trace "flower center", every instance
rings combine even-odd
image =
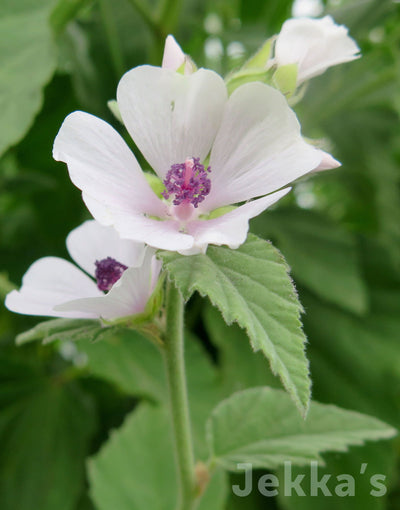
[[[211,180],[207,177],[211,170],[209,166],[206,170],[203,165],[199,163],[199,158],[186,158],[185,163],[176,164],[172,165],[165,178],[164,183],[166,189],[163,191],[162,196],[167,199],[172,195],[174,195],[173,205],[187,204],[191,203],[196,209],[199,203],[203,201],[210,192],[211,188]]]
[[[108,257],[99,261],[95,261],[96,270],[95,271],[95,276],[99,290],[105,291],[109,291],[112,287],[121,277],[123,273],[128,267],[120,263],[111,257]]]

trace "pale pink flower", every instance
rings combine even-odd
[[[329,67],[354,60],[360,57],[358,45],[348,34],[348,30],[345,26],[336,24],[330,15],[320,19],[306,18],[297,18],[286,20],[276,40],[274,58],[270,63],[280,66],[291,64],[298,64],[297,85],[326,71]]]
[[[155,259],[154,252],[151,248],[145,248],[144,244],[128,240],[121,240],[114,228],[101,226],[96,221],[90,220],[73,230],[67,238],[67,248],[71,257],[83,270],[66,260],[56,257],[48,257],[42,258],[33,263],[24,275],[21,289],[12,291],[7,295],[5,304],[8,309],[16,313],[32,315],[77,318],[95,318],[112,319],[135,315],[144,311],[147,302],[155,287],[161,267],[160,262]]]
[[[118,105],[123,121],[133,140],[165,187],[163,196],[157,196],[150,186],[135,157],[123,139],[109,124],[87,113],[74,112],[66,118],[55,140],[53,154],[55,159],[67,163],[72,182],[83,191],[83,198],[92,215],[103,225],[113,225],[122,237],[144,242],[154,247],[189,254],[205,251],[208,244],[225,245],[235,249],[246,240],[249,219],[259,214],[290,191],[282,187],[319,166],[325,154],[308,144],[302,138],[298,121],[283,95],[272,87],[259,82],[248,83],[236,89],[229,98],[223,79],[213,71],[201,69],[189,75],[183,75],[170,69],[148,66],[140,66],[126,73],[119,83],[117,94]],[[225,208],[240,203],[238,208]]]

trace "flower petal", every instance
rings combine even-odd
[[[329,15],[321,19],[300,18],[287,20],[283,25],[275,44],[275,61],[277,65],[284,65],[294,63],[298,63],[298,76],[297,81],[299,85],[306,80],[323,73],[329,67],[359,58],[359,49],[356,43],[348,34],[348,29],[342,25],[337,25]]]
[[[238,248],[246,239],[249,227],[249,220],[259,214],[287,194],[291,188],[287,188],[264,197],[251,201],[220,217],[209,220],[198,220],[190,223],[188,227],[188,232],[194,236],[194,244],[192,249],[179,252],[185,255],[189,255],[206,251],[208,244],[221,245],[227,245],[233,249]]]
[[[59,304],[72,299],[93,296],[98,296],[102,294],[93,281],[85,274],[68,261],[55,257],[45,257],[33,263],[23,277],[21,290],[13,291],[7,295],[5,305],[11,311],[22,314],[48,316],[78,318],[95,318],[96,314],[82,311],[66,312],[55,312],[54,307]]]
[[[171,69],[175,71],[183,65],[185,61],[185,55],[181,48],[172,35],[168,35],[165,42],[162,64],[163,68]]]
[[[116,230],[111,227],[104,226],[93,220],[90,220],[85,222],[70,233],[67,238],[66,243],[68,251],[73,260],[88,273],[93,276],[95,275],[95,261],[111,257],[117,261],[129,267],[136,267],[142,264],[145,248],[144,244],[120,238]]]
[[[109,320],[142,313],[151,294],[158,274],[152,274],[153,271],[159,272],[160,264],[154,264],[154,250],[147,250],[143,264],[140,268],[129,268],[125,271],[120,279],[107,294],[97,297],[72,300],[55,308],[61,311],[69,311],[78,310],[82,312],[89,313],[101,318]]]
[[[124,75],[118,85],[117,98],[122,117],[129,132],[139,149],[160,178],[164,179],[172,164],[181,163],[188,157],[198,157],[202,160],[208,155],[220,122],[227,95],[226,87],[221,77],[212,71],[201,69],[190,75],[184,76],[171,70],[148,66],[141,66],[133,69]]]
[[[189,249],[193,244],[193,237],[185,233],[180,232],[180,225],[178,221],[174,220],[168,220],[160,221],[140,215],[127,215],[122,213],[114,216],[114,226],[122,238],[136,240],[134,241],[143,242],[155,248],[176,251],[183,249]]]
[[[94,116],[86,113],[77,111],[69,115],[64,121],[54,142],[53,157],[57,160],[67,163],[70,176],[73,183],[84,192],[106,206],[115,209],[133,212],[138,211],[158,216],[164,213],[165,207],[152,190],[148,184],[134,156],[122,138],[110,125]]]
[[[321,152],[305,142],[301,136],[299,123],[296,116],[281,93],[273,88],[259,82],[254,82],[238,87],[228,101],[220,129],[217,135],[210,158],[212,190],[201,205],[202,210],[209,211],[222,206],[236,203],[273,192],[312,170],[318,166],[322,158]]]
[[[330,154],[324,151],[321,151],[322,155],[322,159],[320,163],[316,168],[312,170],[312,173],[318,172],[320,171],[329,170],[337,168],[341,166],[341,163],[330,155]]]

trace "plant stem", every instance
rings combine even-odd
[[[141,0],[128,0],[130,3],[136,10],[151,30],[154,36],[158,39],[163,41],[165,39],[166,35],[162,28],[158,23],[155,17],[146,4]]]
[[[113,12],[109,0],[99,0],[101,14],[107,37],[108,41],[113,64],[118,81],[125,71],[125,65],[123,55],[120,44],[117,28],[113,16]]]
[[[184,345],[183,324],[184,306],[182,297],[172,282],[168,282],[166,297],[166,334],[164,350],[164,357],[167,375],[176,454],[177,469],[180,494],[177,510],[191,510],[194,504],[196,484],[193,449],[186,380],[184,356]]]

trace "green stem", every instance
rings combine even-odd
[[[165,39],[166,35],[159,23],[157,21],[155,17],[149,9],[147,5],[141,0],[128,0],[130,3],[140,15],[145,22],[151,30],[154,36],[158,39],[163,41]]]
[[[113,64],[117,79],[119,79],[124,73],[126,69],[123,54],[121,49],[119,37],[116,25],[114,20],[113,13],[109,0],[99,0],[100,4],[100,10],[108,41]]]
[[[183,323],[184,308],[183,299],[173,283],[169,282],[167,286],[166,301],[166,333],[164,355],[167,376],[176,452],[176,458],[180,495],[177,510],[191,510],[194,504],[196,485],[193,448],[187,390],[184,356],[184,346]]]
[[[178,23],[179,19],[180,11],[181,13],[183,3],[182,0],[163,0],[160,7],[159,19],[166,33],[173,33]]]

